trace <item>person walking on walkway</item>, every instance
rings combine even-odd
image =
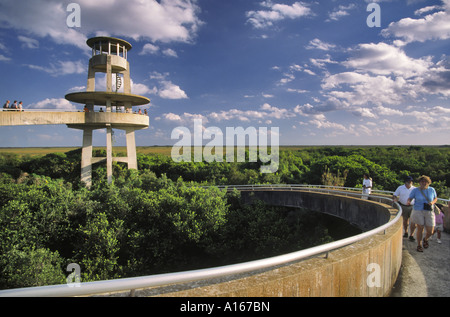
[[[405,178],[403,185],[399,186],[393,194],[393,198],[394,202],[398,202],[402,208],[403,226],[405,232],[403,237],[406,238],[408,237],[408,225],[410,225],[410,240],[414,241],[413,235],[415,230],[415,225],[410,219],[411,213],[413,206],[413,200],[410,205],[407,205],[407,202],[412,190],[416,187],[412,185],[413,177],[409,176]]]
[[[441,238],[441,233],[444,229],[443,225],[445,216],[443,210],[443,205],[439,204],[436,204],[436,208],[437,206],[440,210],[440,212],[436,214],[435,215],[435,227],[433,233],[433,237],[437,232],[437,243],[440,244],[442,243]]]
[[[363,182],[363,187],[362,191],[363,195],[360,197],[363,199],[368,199],[368,197],[371,193],[372,185],[372,180],[367,172],[366,174],[365,172]]]
[[[411,205],[412,200],[415,199],[415,201],[411,216],[411,221],[417,225],[417,234],[416,236],[418,244],[417,249],[418,252],[423,252],[423,248],[429,248],[428,239],[432,234],[434,229],[435,223],[434,205],[437,201],[437,195],[435,189],[429,186],[431,184],[431,180],[428,176],[422,175],[419,179],[419,187],[413,189],[407,201],[407,205]],[[423,229],[426,228],[426,235],[422,242]]]

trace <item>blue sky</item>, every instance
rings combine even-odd
[[[172,145],[171,132],[178,127],[187,127],[193,131],[193,119],[202,119],[204,127],[216,126],[225,131],[226,127],[279,127],[279,143],[283,145],[403,145],[450,144],[450,0],[317,1],[207,0],[96,0],[63,1],[49,0],[0,0],[0,99],[22,100],[26,108],[43,109],[82,109],[82,105],[72,104],[63,98],[66,93],[85,90],[90,51],[85,42],[88,37],[107,35],[125,39],[134,45],[128,56],[131,67],[132,93],[143,95],[151,99],[151,104],[147,106],[150,118],[150,128],[136,133],[137,146]],[[82,132],[55,125],[41,126],[1,127],[0,147],[61,146],[81,146]],[[80,5],[81,27],[67,27],[67,7],[72,1]],[[366,20],[371,13],[366,10],[369,3],[379,3],[381,27],[369,27]],[[104,131],[95,131],[94,145],[106,144]],[[115,145],[124,145],[123,131],[117,130]],[[99,76],[97,89],[105,88],[104,80]]]

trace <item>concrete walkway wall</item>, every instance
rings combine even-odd
[[[230,296],[247,297],[272,296],[295,297],[319,296],[336,297],[363,296],[388,296],[397,278],[401,266],[402,254],[402,229],[400,220],[382,234],[378,234],[343,248],[330,252],[327,257],[323,255],[312,258],[262,272],[255,272],[242,277],[233,277],[212,281],[208,285],[197,287],[199,283],[188,286],[171,286],[165,287],[165,294],[158,294],[157,290],[153,290],[153,294],[146,292],[151,296]],[[292,206],[304,207],[331,214],[344,218],[358,225],[367,230],[385,223],[395,217],[396,211],[390,205],[360,199],[328,194],[293,191],[275,191],[255,191],[251,193],[243,193],[244,199],[250,200],[256,198],[261,199],[273,205]],[[136,291],[136,296],[145,296],[145,292],[141,295]]]

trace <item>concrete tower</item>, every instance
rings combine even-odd
[[[83,129],[83,140],[81,164],[81,180],[91,187],[92,179],[92,164],[105,160],[105,158],[96,158],[92,156],[92,138],[93,130],[106,128],[107,175],[108,183],[112,183],[112,161],[118,161],[127,163],[129,169],[137,169],[137,163],[135,137],[135,130],[149,128],[149,117],[133,113],[133,107],[147,104],[151,101],[145,97],[131,94],[130,66],[127,59],[128,53],[132,48],[131,44],[124,40],[110,37],[95,37],[87,40],[87,44],[92,50],[92,56],[89,62],[87,85],[86,92],[79,92],[67,94],[65,98],[72,102],[85,104],[85,122],[81,124],[68,124],[68,128]],[[126,134],[127,157],[112,157],[112,128],[124,130]],[[95,91],[95,79],[96,73],[106,73],[106,91]],[[117,92],[123,85],[123,93]],[[115,91],[113,91],[113,83],[115,79]]]

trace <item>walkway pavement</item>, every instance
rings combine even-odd
[[[403,252],[402,263],[400,273],[391,295],[393,297],[450,297],[450,234],[443,232],[441,239],[442,243],[438,245],[436,235],[429,242],[429,248],[425,249],[423,253],[416,251],[417,241],[412,242],[405,238],[403,240]]]

